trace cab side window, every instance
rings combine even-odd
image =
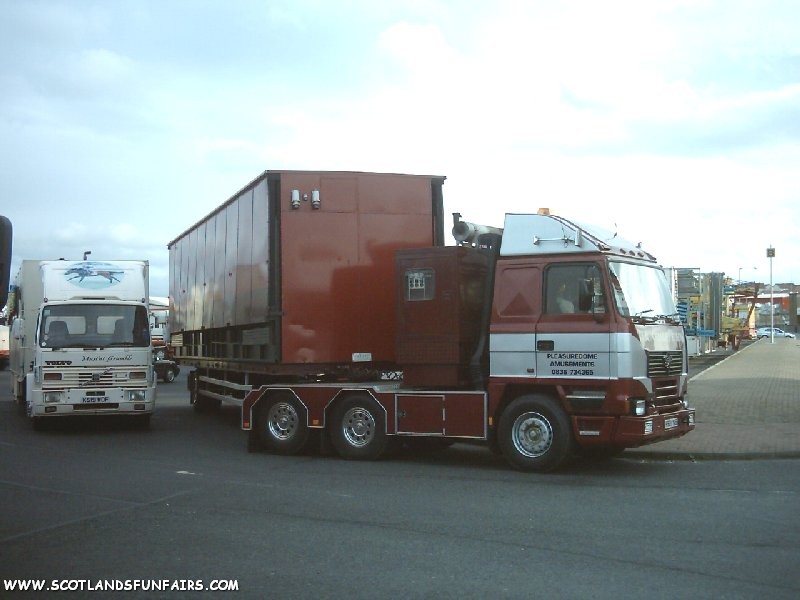
[[[581,314],[604,312],[605,308],[601,272],[596,264],[572,264],[550,266],[546,271],[545,280],[545,313],[552,314]]]

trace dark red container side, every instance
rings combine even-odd
[[[442,187],[445,177],[351,172],[266,171],[208,216],[169,244],[173,344],[184,361],[210,367],[209,360],[228,367],[239,362],[302,365],[361,362],[395,363],[395,331],[394,252],[399,249],[443,245]]]
[[[457,247],[440,247],[398,251],[396,261],[397,314],[398,324],[397,347],[398,361],[403,369],[405,383],[410,386],[455,388],[466,386],[470,383],[470,366],[479,343],[482,308],[487,302],[486,278],[490,260],[487,255],[473,248]]]

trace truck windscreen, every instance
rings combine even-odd
[[[38,338],[39,347],[54,348],[77,347],[84,348],[125,347],[146,347],[150,344],[149,323],[146,309],[143,305],[93,304],[67,304],[47,305],[42,310]]]
[[[677,313],[673,298],[664,273],[660,268],[621,262],[609,262],[611,280],[617,308],[621,315],[648,320],[658,320],[662,319],[673,320],[677,318]]]

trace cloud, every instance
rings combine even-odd
[[[796,143],[800,138],[800,85],[791,85],[776,90],[750,92],[718,98],[705,98],[693,93],[688,95],[682,104],[676,103],[672,110],[649,116],[625,119],[625,135],[619,137],[617,141],[609,140],[603,149],[610,153],[645,152],[668,156],[701,156],[730,155],[749,151],[755,148],[786,143]],[[585,147],[596,151],[597,145]]]

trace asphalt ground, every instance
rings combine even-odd
[[[737,351],[723,350],[690,358],[689,406],[696,409],[696,429],[682,437],[626,451],[625,456],[659,459],[694,460],[800,458],[800,341],[793,338],[770,339],[766,338],[747,344]]]

